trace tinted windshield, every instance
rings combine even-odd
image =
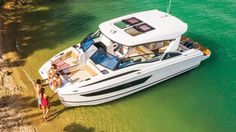
[[[104,49],[100,48],[91,56],[91,60],[96,64],[99,64],[103,66],[112,70],[115,70],[119,62],[117,58],[109,53],[105,52]]]
[[[92,39],[95,39],[99,37],[100,37],[101,33],[99,29],[98,32],[97,30],[94,34],[92,33],[91,33],[85,37],[81,43],[81,48],[82,48],[84,52],[88,50],[90,46],[94,44],[94,40]]]
[[[82,48],[84,52],[88,50],[90,46],[94,44],[93,38],[90,36],[93,34],[89,34],[81,43],[81,48]]]

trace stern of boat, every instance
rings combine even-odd
[[[211,51],[209,49],[202,46],[201,50],[200,48],[199,50],[203,52],[203,55],[202,60],[204,60],[210,57],[211,53]]]
[[[210,49],[207,48],[197,42],[196,42],[189,38],[184,36],[182,36],[181,39],[181,44],[182,44],[186,47],[190,49],[196,49],[202,52],[203,54],[202,61],[210,57],[211,53]]]

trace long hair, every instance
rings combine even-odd
[[[36,82],[36,84],[41,84],[43,82],[39,79],[37,79]]]
[[[44,88],[41,88],[40,91],[41,98],[43,98],[43,97],[45,90]]]
[[[57,65],[55,64],[50,65],[55,68],[56,69],[57,69]]]

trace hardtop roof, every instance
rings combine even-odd
[[[107,37],[113,41],[128,46],[134,46],[150,42],[158,41],[175,39],[183,34],[187,31],[187,24],[183,22],[177,18],[167,13],[156,10],[148,10],[150,11],[145,11],[137,13],[131,14],[113,19],[102,23],[99,26],[100,31]],[[120,28],[114,24],[122,21],[123,20],[128,19],[130,18],[137,18],[137,19],[142,21],[141,24],[146,24],[151,27],[155,29],[149,30],[140,34],[133,36],[126,32],[128,28],[129,30],[132,26],[125,27],[124,29]],[[136,24],[140,26],[140,23]]]

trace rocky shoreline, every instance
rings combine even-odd
[[[23,88],[21,87],[16,85],[13,78],[13,71],[10,69],[6,67],[7,68],[1,68],[0,73],[0,119],[0,130],[1,132],[16,131],[27,131],[32,132],[37,130],[32,126],[31,127],[31,123],[26,120],[25,117],[27,115],[25,115],[23,102],[21,100],[22,96],[21,95],[23,91]]]

